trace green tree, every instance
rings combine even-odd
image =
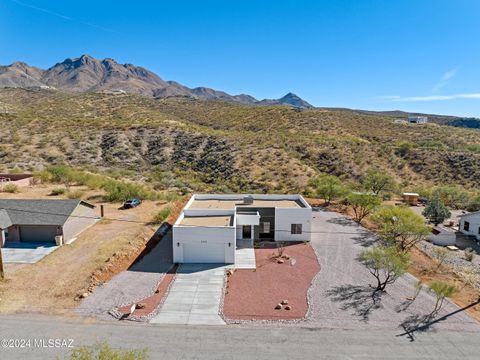
[[[360,224],[364,218],[371,214],[381,203],[381,201],[378,196],[367,194],[357,194],[353,193],[348,196],[347,200],[353,210],[355,215],[354,220]]]
[[[432,314],[438,313],[438,312],[442,307],[444,303],[445,298],[453,296],[457,291],[456,287],[447,283],[440,281],[435,281],[430,284],[430,290],[436,297],[436,302]]]
[[[372,219],[379,227],[379,233],[387,244],[392,245],[396,244],[400,250],[405,252],[422,240],[430,233],[429,227],[424,224],[424,219],[420,216],[416,214],[410,209],[404,206],[383,206],[372,215]]]
[[[342,196],[346,194],[347,190],[346,189],[338,177],[331,175],[321,175],[314,178],[310,181],[310,185],[314,188],[316,195],[325,200],[325,204],[329,205],[331,201]]]
[[[393,283],[406,272],[410,261],[408,253],[401,252],[395,247],[374,247],[361,251],[360,258],[362,262],[368,269],[375,278],[377,282],[375,289],[375,291],[385,291],[386,286]]]
[[[391,176],[384,172],[381,172],[377,170],[369,169],[363,178],[362,181],[363,188],[368,191],[371,191],[373,194],[378,195],[383,192],[389,192],[393,191],[396,185],[395,180]]]
[[[428,203],[424,210],[422,214],[431,222],[437,225],[444,222],[443,221],[451,216],[450,212],[440,199],[438,196],[434,196]]]
[[[439,197],[444,204],[449,207],[455,209],[464,209],[467,207],[470,197],[469,193],[464,190],[458,186],[441,186],[435,188],[432,193],[432,196],[435,197],[435,196]]]

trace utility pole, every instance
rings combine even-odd
[[[3,263],[2,246],[4,245],[0,246],[0,280],[4,280],[4,270]],[[1,231],[3,232],[3,230],[0,230]]]

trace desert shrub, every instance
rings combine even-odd
[[[450,255],[449,250],[443,247],[437,247],[434,249],[434,253],[437,260],[437,269],[436,267],[437,271],[441,266],[447,259]]]
[[[475,251],[471,248],[466,248],[464,251],[464,255],[466,260],[470,262],[472,262],[475,256]]]
[[[13,184],[7,184],[3,186],[2,191],[8,193],[14,193],[18,192],[18,188],[17,185]]]
[[[67,193],[67,189],[65,188],[56,188],[52,189],[52,190],[49,195],[52,196],[57,196],[62,195],[66,193]]]
[[[84,191],[78,190],[74,191],[70,191],[67,193],[67,197],[70,199],[81,199],[84,194]]]
[[[469,197],[470,197],[469,193],[458,186],[440,186],[433,189],[432,196],[437,197],[447,206],[456,209],[465,209],[469,201]]]
[[[140,185],[136,184],[113,180],[109,180],[103,184],[102,188],[106,191],[105,199],[110,202],[121,202],[126,200],[130,198],[147,199],[154,199],[155,195],[144,187]]]
[[[167,219],[171,212],[171,207],[166,207],[162,209],[154,216],[154,217],[151,222],[151,224],[155,224],[157,225],[162,223]]]
[[[113,349],[109,344],[105,343],[98,343],[92,346],[79,346],[74,348],[65,358],[67,360],[146,360],[149,358],[147,349],[137,350],[123,350]]]
[[[470,212],[475,212],[480,210],[480,194],[477,194],[470,199],[467,205],[466,210]]]

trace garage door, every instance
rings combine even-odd
[[[184,263],[225,263],[225,244],[221,243],[212,243],[205,242],[201,243],[183,243],[183,255]]]
[[[20,242],[54,242],[56,234],[56,226],[20,226]]]

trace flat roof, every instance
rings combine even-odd
[[[268,207],[289,208],[304,208],[303,204],[298,200],[284,199],[271,200],[263,199],[254,199],[252,204],[244,204],[243,199],[195,199],[188,208],[191,209],[208,209],[231,210],[235,209],[235,207],[248,207],[259,208],[263,207],[270,208]]]
[[[229,226],[233,223],[231,215],[225,215],[223,216],[185,216],[181,221],[179,225],[194,226],[209,226],[213,227],[224,226]]]

